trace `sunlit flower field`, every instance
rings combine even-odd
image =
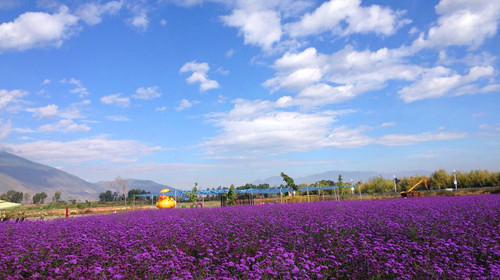
[[[483,195],[478,196],[417,198],[370,201],[324,202],[278,205],[244,206],[204,209],[179,209],[139,211],[117,214],[81,217],[48,221],[0,222],[0,279],[48,279],[319,279],[500,279],[500,195]]]

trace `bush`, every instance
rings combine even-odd
[[[490,193],[493,194],[500,194],[500,187],[497,187],[492,190],[491,191]]]

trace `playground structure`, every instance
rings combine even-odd
[[[174,208],[176,205],[176,201],[172,196],[166,195],[171,191],[168,189],[164,189],[160,191],[159,199],[157,203],[156,204],[157,207],[161,209],[170,208]]]

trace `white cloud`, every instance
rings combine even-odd
[[[72,84],[76,86],[76,88],[70,90],[71,93],[78,94],[80,98],[82,98],[90,94],[87,89],[80,80],[73,78],[72,78],[68,80],[64,79],[60,80],[60,83],[67,84]]]
[[[40,119],[47,118],[51,118],[55,117],[58,113],[58,106],[54,104],[51,104],[44,107],[32,108],[27,108],[26,111],[29,112],[33,113],[33,117],[39,118]]]
[[[320,149],[327,147],[351,147],[358,146],[362,143],[371,141],[368,137],[361,135],[362,129],[350,129],[346,127],[333,127],[339,115],[350,113],[350,111],[326,111],[311,113],[280,111],[275,108],[279,107],[275,103],[264,100],[248,100],[238,99],[233,101],[235,107],[227,114],[208,116],[210,121],[220,128],[220,133],[215,137],[209,139],[200,144],[206,149],[207,154],[267,154],[277,154],[293,152],[302,152]]]
[[[130,98],[128,97],[121,97],[121,93],[117,93],[119,94],[114,94],[102,97],[100,100],[102,103],[107,104],[109,105],[114,104],[120,107],[125,108],[129,106],[130,104]]]
[[[132,95],[132,97],[138,99],[142,99],[147,100],[161,97],[162,93],[158,92],[159,87],[157,86],[151,86],[153,87],[142,88],[142,87],[137,89],[136,92],[136,94]]]
[[[0,109],[2,109],[11,103],[18,103],[22,101],[22,98],[28,94],[26,91],[20,90],[16,90],[8,91],[4,89],[0,89]]]
[[[124,116],[106,116],[106,119],[113,121],[122,122],[130,121],[130,119],[128,117]]]
[[[82,100],[81,102],[73,103],[69,106],[67,108],[61,109],[59,113],[59,117],[67,119],[79,119],[84,118],[83,114],[82,114],[81,110],[85,110],[85,106],[92,104],[90,100]]]
[[[455,73],[451,69],[440,66],[425,70],[415,83],[414,83],[401,89],[398,93],[406,103],[428,98],[435,98],[449,95],[474,94],[480,92],[472,83],[482,78],[491,76],[495,73],[493,67],[489,66],[485,67],[481,66],[477,67],[472,67],[467,75],[462,75]]]
[[[396,123],[394,122],[385,122],[381,124],[380,127],[391,127],[396,125]]]
[[[66,6],[61,6],[57,13],[51,14],[40,12],[26,12],[13,21],[0,24],[0,51],[12,49],[15,50],[23,50],[45,46],[52,46],[59,47],[65,39],[69,38],[75,31],[78,21],[78,17],[70,14]]]
[[[162,112],[166,111],[167,107],[166,109],[166,106],[161,106],[163,107],[157,107],[155,110],[155,112]]]
[[[147,29],[149,25],[149,20],[147,14],[145,10],[138,10],[135,14],[130,20],[130,22],[132,25],[133,26],[139,30],[143,31]]]
[[[63,119],[56,123],[49,124],[43,125],[39,127],[39,131],[46,132],[63,131],[67,133],[68,132],[85,132],[90,130],[91,129],[88,125],[84,124],[78,124],[73,121],[74,120],[67,119]]]
[[[234,49],[229,49],[225,54],[226,58],[230,58],[234,55],[235,51]]]
[[[42,83],[42,85],[45,85],[50,84],[51,80],[49,79],[45,79]]]
[[[280,58],[276,60],[273,66],[277,71],[274,77],[264,82],[263,85],[274,91],[282,89],[299,93],[294,98],[287,96],[280,100],[281,106],[299,106],[312,107],[341,102],[369,91],[383,88],[388,80],[413,80],[417,78],[419,73],[423,71],[421,67],[406,64],[402,59],[406,52],[396,49],[389,49],[383,48],[373,52],[368,50],[358,52],[348,45],[343,49],[328,55],[319,53],[312,46],[299,53],[286,53]]]
[[[190,101],[186,99],[183,99],[179,104],[176,109],[179,112],[189,108],[193,106],[194,105],[199,104],[199,101],[193,100],[195,101]]]
[[[0,118],[0,140],[3,140],[7,138],[10,134],[12,130],[12,123],[10,119],[5,123]]]
[[[66,142],[58,141],[39,141],[22,144],[2,144],[3,148],[16,154],[31,160],[47,163],[59,162],[66,163],[79,163],[89,161],[96,161],[117,162],[130,161],[162,149],[158,146],[151,146],[145,143],[133,140],[113,140],[106,136],[101,136],[86,138]]]
[[[410,145],[422,142],[433,141],[453,140],[467,137],[467,133],[449,132],[426,132],[418,134],[396,134],[386,135],[379,138],[375,143],[386,146],[395,146]]]
[[[430,28],[425,38],[421,37],[414,42],[414,45],[419,48],[425,47],[440,48],[450,46],[466,46],[474,49],[482,45],[485,40],[492,37],[496,34],[500,17],[500,3],[497,1],[484,0],[470,1],[442,0],[436,7],[436,12],[440,15],[437,24]]]
[[[245,44],[256,45],[267,51],[271,50],[274,43],[279,41],[282,35],[281,22],[280,14],[277,11],[271,10],[237,9],[234,9],[231,15],[220,17],[226,25],[239,28],[241,33],[244,37]]]
[[[122,1],[111,1],[104,4],[93,3],[89,3],[83,4],[79,6],[76,13],[79,17],[81,19],[86,23],[90,25],[95,25],[101,23],[103,15],[109,14],[110,15],[116,14],[122,7]]]
[[[200,82],[200,92],[202,92],[212,89],[221,87],[217,81],[208,79],[207,74],[210,68],[207,62],[199,63],[195,62],[197,61],[192,61],[183,65],[180,70],[180,73],[188,72],[192,72],[192,75],[185,80],[190,84]]]
[[[401,26],[410,22],[408,19],[401,19],[402,13],[388,8],[377,5],[373,5],[366,7],[361,7],[361,0],[332,0],[324,3],[313,12],[303,16],[299,22],[293,23],[288,26],[290,36],[295,37],[318,34],[326,31],[330,31],[334,34],[345,35],[353,33],[363,33],[374,32],[378,34],[391,35]]]

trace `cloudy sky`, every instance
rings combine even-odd
[[[203,187],[238,185],[285,172],[293,177],[333,170],[390,172],[395,173],[411,170],[462,170],[481,169],[500,170],[500,37],[497,32],[500,21],[500,2],[491,0],[389,1],[335,0],[330,1],[244,0],[202,0],[40,1],[0,0],[0,149],[64,170],[90,181],[110,180],[119,175],[125,178],[148,179],[179,188],[191,188],[196,181]]]

